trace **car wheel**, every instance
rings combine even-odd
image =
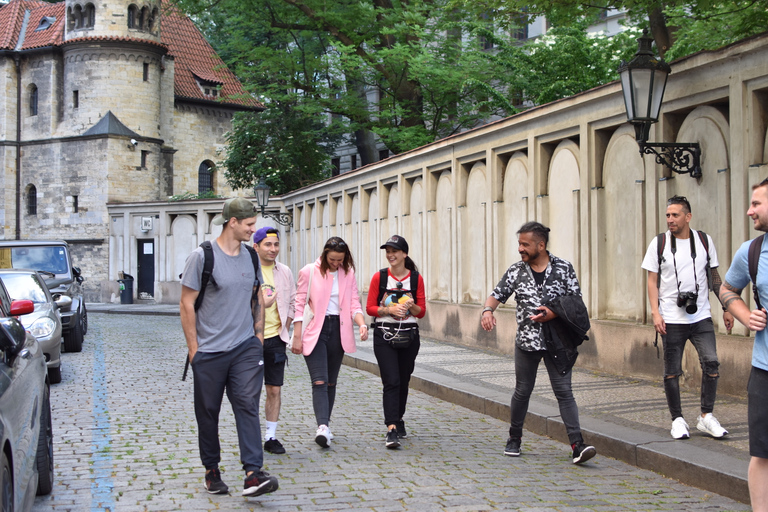
[[[50,391],[48,386],[45,386],[44,397],[40,421],[40,428],[36,458],[36,465],[38,473],[38,478],[37,495],[47,495],[52,491],[54,475],[53,456],[53,439],[50,398]]]
[[[61,366],[48,368],[48,374],[49,380],[51,384],[56,384],[60,383],[62,379],[61,372]]]
[[[86,307],[84,301],[82,304],[82,310],[81,314],[82,322],[82,333],[84,337],[87,334],[88,328],[88,320]]]
[[[11,469],[10,464],[5,453],[2,453],[2,481],[0,489],[0,505],[2,512],[13,512],[14,508],[14,493]]]
[[[82,352],[83,336],[82,325],[79,319],[74,324],[72,329],[68,333],[64,335],[64,347],[67,352]]]

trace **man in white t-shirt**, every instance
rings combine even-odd
[[[692,216],[690,204],[684,196],[674,196],[668,200],[666,215],[668,231],[663,234],[661,259],[659,255],[659,237],[655,237],[649,246],[641,267],[648,271],[648,293],[655,330],[662,338],[664,357],[664,387],[669,409],[673,420],[671,434],[674,439],[685,439],[689,437],[689,427],[683,417],[679,386],[679,377],[682,373],[682,358],[686,342],[690,340],[697,351],[702,372],[701,395],[701,412],[697,424],[697,429],[719,439],[728,433],[712,414],[716,397],[719,365],[716,349],[716,339],[710,310],[709,289],[720,290],[721,279],[717,270],[719,264],[715,248],[710,236],[693,230],[689,226]],[[723,316],[727,330],[733,326],[733,316],[726,311]]]

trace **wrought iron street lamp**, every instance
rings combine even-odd
[[[254,194],[256,198],[256,201],[261,210],[262,217],[269,218],[284,226],[292,226],[293,216],[291,212],[285,212],[269,213],[265,211],[269,201],[270,189],[266,183],[263,175],[259,180],[258,184],[254,188]]]
[[[627,63],[623,60],[618,70],[620,77],[628,121],[634,126],[637,141],[641,154],[653,154],[657,163],[664,165],[678,174],[688,174],[697,179],[702,176],[700,164],[701,149],[698,143],[648,143],[651,124],[658,122],[659,115],[668,76],[671,71],[670,66],[660,58],[655,56],[651,48],[653,41],[646,28],[638,41],[639,48],[633,59]]]

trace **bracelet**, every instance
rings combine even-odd
[[[481,313],[481,316],[483,316],[485,312],[489,312],[490,311],[493,315],[494,310],[492,307],[488,306],[485,306]]]

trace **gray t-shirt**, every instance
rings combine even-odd
[[[252,259],[246,247],[242,246],[238,256],[229,256],[222,251],[213,239],[214,266],[211,281],[210,279],[201,305],[196,315],[196,325],[198,341],[198,350],[205,353],[229,351],[254,335],[254,323],[251,310],[251,297],[256,281]],[[202,248],[198,247],[187,258],[181,280],[182,285],[195,290],[200,290],[202,272],[204,264],[204,253]],[[259,266],[258,279],[262,281]],[[213,286],[214,279],[218,286]]]

